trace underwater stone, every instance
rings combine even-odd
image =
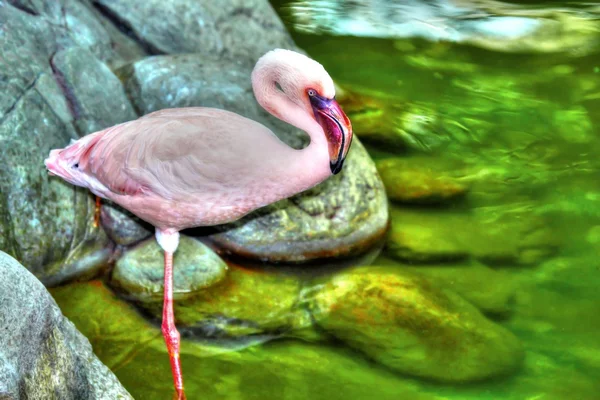
[[[231,264],[226,275],[220,282],[197,291],[194,295],[178,300],[175,304],[175,313],[178,327],[182,333],[203,338],[214,338],[274,337],[312,326],[312,322],[306,310],[300,307],[299,302],[301,287],[300,280],[296,276],[244,268]],[[162,297],[149,299],[138,299],[139,306],[155,318],[160,319],[162,312]]]
[[[453,140],[442,127],[443,119],[438,114],[434,105],[422,103],[410,103],[398,104],[396,100],[369,95],[358,92],[349,91],[339,98],[340,103],[351,120],[355,133],[364,142],[381,148],[385,150],[391,150],[404,151],[411,148],[422,151],[428,151],[438,149]]]
[[[118,260],[112,273],[111,284],[123,290],[133,299],[139,300],[156,298],[162,301],[164,284],[164,253],[153,237],[135,247],[125,251],[124,255]],[[227,265],[212,250],[202,243],[194,239],[181,234],[179,246],[174,256],[173,281],[173,291],[175,299],[183,298],[219,282],[227,275]]]
[[[209,237],[222,249],[238,255],[272,261],[288,261],[299,262],[312,259],[361,254],[382,238],[387,228],[388,218],[386,194],[373,162],[360,142],[355,138],[342,172],[303,194],[284,200],[255,212],[237,222],[217,228],[220,232]],[[200,106],[226,109],[257,121],[268,127],[285,142],[296,148],[301,148],[307,141],[306,134],[269,115],[257,104],[252,92],[250,79],[251,67],[243,64],[229,61],[227,68],[223,68],[224,61],[218,57],[211,57],[203,55],[177,55],[173,56],[159,56],[140,61],[122,71],[127,91],[136,108],[145,114],[162,108]]]
[[[0,325],[2,329],[0,336],[0,398],[8,400],[27,399],[52,399],[76,400],[85,399],[94,400],[133,399],[110,370],[97,359],[89,342],[61,312],[53,299],[40,282],[15,260],[5,253],[0,251],[0,305]]]
[[[288,340],[247,348],[251,343],[208,343],[188,337],[179,326],[180,310],[175,302],[178,328],[182,331],[181,357],[186,378],[186,393],[189,399],[229,399],[233,397],[242,400],[258,399],[315,400],[339,400],[375,398],[379,400],[396,400],[400,397],[412,400],[432,400],[430,395],[422,394],[412,380],[403,380],[385,368],[380,368],[339,347]],[[80,283],[74,283],[51,289],[52,294],[69,319],[89,338],[97,355],[116,375],[136,399],[171,399],[173,390],[166,347],[158,324],[149,324],[136,309],[115,295],[99,281]],[[247,302],[246,308],[261,298],[242,297],[238,300]],[[233,288],[226,294],[234,296],[245,292],[246,286],[238,292]],[[276,291],[271,299],[283,294]],[[273,301],[270,307],[277,307],[277,301]],[[272,285],[269,290],[276,289],[279,285]],[[264,295],[272,296],[267,290]],[[252,278],[249,283],[256,283]]]
[[[464,196],[468,191],[468,186],[460,182],[446,172],[436,170],[427,164],[427,160],[419,160],[423,164],[415,163],[414,159],[391,158],[377,163],[377,168],[385,187],[390,200],[410,204],[443,204]],[[431,159],[430,162],[435,163],[435,159]]]
[[[401,270],[396,267],[382,267],[368,266],[342,272],[329,281],[324,283],[322,289],[315,294],[310,309],[316,323],[349,346],[363,353],[372,359],[396,371],[410,375],[446,382],[466,382],[483,380],[513,372],[522,364],[524,352],[519,340],[509,331],[485,318],[476,308],[453,292],[432,286],[423,278]]]
[[[505,271],[492,269],[475,261],[471,261],[462,264],[422,265],[417,266],[401,265],[402,270],[411,272],[424,277],[429,282],[439,287],[452,290],[471,303],[484,313],[498,315],[505,315],[509,313],[518,287],[516,279]]]
[[[453,261],[471,257],[489,265],[530,265],[535,264],[555,254],[561,244],[558,234],[551,227],[547,219],[524,211],[513,211],[509,206],[504,210],[492,209],[475,212],[464,210],[412,209],[395,207],[392,211],[392,226],[387,243],[387,255],[400,261],[420,263],[433,263],[443,261]]]

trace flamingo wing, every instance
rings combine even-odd
[[[235,191],[251,182],[257,175],[266,171],[265,154],[277,152],[286,147],[269,129],[254,121],[224,110],[205,108],[186,108],[162,110],[110,129],[93,144],[80,164],[88,174],[92,174],[110,190],[117,194],[135,195],[150,191],[166,199],[182,199],[208,192],[226,193]]]

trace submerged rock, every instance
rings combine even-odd
[[[459,263],[420,265],[403,264],[381,257],[373,264],[394,266],[401,271],[406,271],[423,277],[432,284],[438,287],[451,290],[459,295],[477,307],[481,311],[487,314],[500,315],[504,316],[511,312],[517,291],[519,286],[515,277],[505,271],[492,269],[475,261],[470,261]]]
[[[431,286],[425,279],[396,268],[378,267],[363,267],[340,273],[316,292],[311,302],[311,314],[318,325],[345,343],[376,361],[394,370],[411,375],[447,382],[464,382],[481,380],[514,372],[523,362],[523,349],[517,338],[508,330],[487,320],[470,304],[452,292]]]
[[[422,263],[459,260],[471,257],[490,265],[529,265],[537,263],[555,253],[561,244],[557,234],[548,223],[547,219],[521,211],[499,210],[494,209],[477,212],[438,210],[416,210],[395,208],[392,212],[392,226],[387,245],[387,254],[397,260]]]
[[[394,201],[411,204],[443,204],[464,196],[468,190],[468,186],[462,183],[442,170],[436,170],[435,165],[437,160],[433,158],[426,160],[409,158],[405,159],[397,158],[390,158],[377,163],[377,168],[384,184],[389,198]]]
[[[178,325],[184,333],[205,338],[244,338],[260,336],[277,336],[312,325],[306,311],[299,306],[299,298],[301,283],[298,277],[243,268],[231,265],[225,277],[219,282],[175,303],[175,313]],[[162,299],[141,300],[140,306],[157,319],[162,317]]]
[[[0,320],[1,331],[0,336],[0,398],[8,400],[26,399],[104,399],[133,399],[109,369],[96,358],[88,341],[61,312],[51,296],[40,282],[15,260],[4,252],[0,252]]]
[[[388,217],[385,191],[371,159],[359,141],[355,140],[344,167],[343,172],[309,191],[260,210],[237,222],[220,228],[220,232],[209,237],[220,247],[235,254],[272,261],[303,261],[318,258],[353,255],[363,252],[380,239],[386,231]],[[244,64],[228,61],[228,68],[223,68],[223,59],[201,55],[177,55],[154,57],[138,62],[121,73],[125,78],[127,91],[138,109],[145,113],[171,107],[202,106],[227,109],[264,124],[284,141],[295,148],[301,148],[306,142],[306,135],[298,130],[269,115],[255,102],[250,81],[251,67]]]
[[[112,284],[126,292],[131,298],[139,300],[159,300],[162,305],[164,284],[164,253],[153,237],[135,247],[126,251],[122,257],[118,260],[113,271],[111,280]],[[199,241],[181,234],[178,248],[174,256],[173,279],[173,294],[175,299],[189,296],[203,289],[216,284],[225,278],[227,271],[227,266],[213,251]]]
[[[435,396],[416,390],[414,381],[404,380],[386,369],[380,368],[341,348],[290,340],[269,343],[244,349],[235,346],[211,345],[189,339],[184,335],[182,339],[181,358],[187,396],[191,399],[201,398],[228,399],[235,398],[239,400],[283,398],[287,400],[359,400],[371,397],[383,400],[395,400],[400,396],[413,400],[435,400]],[[173,389],[168,354],[158,325],[150,325],[134,308],[115,296],[99,282],[71,284],[52,289],[53,295],[66,314],[90,340],[98,357],[111,368],[136,399],[171,399]],[[248,302],[259,300],[247,298]]]

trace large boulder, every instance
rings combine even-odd
[[[0,252],[0,314],[0,325],[2,329],[0,336],[0,398],[8,400],[27,399],[95,400],[132,399],[110,370],[96,358],[88,341],[62,313],[51,296],[38,280],[14,259],[4,252]]]
[[[0,37],[0,75],[0,141],[6,150],[0,154],[0,163],[4,166],[0,171],[0,247],[19,260],[47,285],[57,284],[65,280],[90,275],[107,262],[110,255],[109,242],[103,231],[92,226],[93,214],[93,200],[87,192],[47,176],[42,162],[52,148],[62,147],[83,134],[136,117],[119,81],[101,60],[109,58],[109,46],[98,38],[104,35],[101,25],[94,23],[93,14],[86,8],[71,1],[66,3],[60,18],[67,18],[69,26],[56,25],[57,9],[52,2],[27,6],[26,2],[14,2],[20,9],[7,4],[0,5],[0,23],[3,27],[3,33]]]
[[[242,58],[253,63],[256,57],[273,48],[280,47],[289,48],[294,46],[292,39],[268,2],[261,0],[232,0],[216,2],[191,2],[187,0],[173,0],[168,2],[160,0],[97,0],[92,3],[101,13],[116,25],[126,30],[151,54],[201,53],[208,54],[226,54]]]
[[[360,267],[338,274],[332,279],[324,283],[311,300],[310,311],[316,323],[340,340],[378,362],[397,371],[420,377],[449,382],[460,382],[482,380],[512,372],[522,364],[524,352],[519,340],[509,331],[485,318],[473,306],[451,291],[436,287],[417,275],[391,267]]]

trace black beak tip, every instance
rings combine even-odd
[[[337,175],[342,169],[344,161],[344,159],[340,158],[337,162],[333,163],[332,161],[330,164],[330,168],[333,175]]]

